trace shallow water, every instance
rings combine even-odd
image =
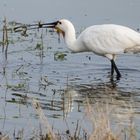
[[[90,53],[82,53],[74,54],[69,52],[63,40],[59,44],[56,33],[39,30],[39,32],[35,30],[29,32],[29,36],[26,38],[17,33],[9,33],[9,38],[11,42],[8,49],[8,58],[6,62],[2,51],[0,57],[0,89],[1,93],[0,100],[1,104],[0,109],[0,131],[13,135],[14,131],[24,130],[24,134],[26,138],[30,138],[33,131],[37,131],[40,126],[40,121],[32,105],[32,99],[35,98],[41,103],[41,106],[50,123],[56,131],[65,132],[68,128],[72,132],[74,132],[78,120],[80,123],[82,128],[88,130],[90,133],[92,127],[89,120],[86,118],[85,111],[87,107],[87,100],[93,108],[96,103],[107,104],[112,109],[116,110],[117,114],[111,122],[111,127],[121,124],[121,126],[128,126],[132,120],[136,128],[136,132],[137,138],[139,138],[140,124],[139,116],[140,112],[140,83],[140,69],[139,54],[134,55],[130,54],[120,55],[116,62],[123,76],[119,81],[110,81],[109,73],[110,71],[110,63],[108,60]],[[25,0],[20,2],[16,0],[10,2],[8,1],[1,0],[0,11],[0,17],[6,16],[9,21],[16,21],[26,23],[31,23],[35,21],[52,21],[64,17],[70,19],[75,24],[77,31],[77,36],[86,27],[93,24],[112,23],[120,24],[132,27],[135,31],[139,26],[139,10],[140,2],[137,0],[126,0],[122,1],[108,0],[105,4],[102,0],[94,1],[89,0],[81,2],[80,0],[75,2],[73,0],[66,2],[62,0],[58,2],[44,0],[35,2],[31,0],[29,1]],[[43,44],[43,49],[37,48],[38,44]],[[59,54],[65,54],[64,58]],[[43,39],[40,38],[43,33]],[[2,31],[0,35],[2,39]]]

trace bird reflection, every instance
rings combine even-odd
[[[63,117],[66,118],[71,111],[72,113],[72,111],[74,107],[74,98],[78,96],[78,91],[72,89],[69,89],[65,90],[65,91],[62,97],[63,103]]]
[[[84,106],[85,104],[86,99],[89,98],[90,104],[92,104],[98,99],[102,100],[106,96],[104,95],[109,96],[109,94],[113,94],[113,95],[117,93],[117,82],[119,81],[112,80],[111,81],[104,83],[100,83],[93,85],[88,84],[82,85],[76,85],[72,87],[67,88],[62,95],[63,105],[63,117],[65,118],[67,117],[69,113],[73,111],[74,106],[78,106],[75,108],[79,109],[76,111],[80,112],[80,108]]]
[[[67,117],[69,113],[73,111],[74,108],[76,108],[78,113],[80,110],[84,110],[84,108],[87,104],[87,98],[90,105],[93,105],[98,102],[99,103],[109,104],[111,106],[116,106],[122,108],[125,106],[126,107],[130,107],[130,102],[132,107],[140,106],[139,105],[140,100],[138,101],[137,97],[139,94],[140,93],[129,91],[124,90],[126,89],[122,89],[118,86],[117,85],[119,81],[117,80],[111,80],[107,82],[103,82],[94,84],[76,85],[72,87],[70,87],[66,90],[65,91],[63,95],[63,109],[64,117]]]

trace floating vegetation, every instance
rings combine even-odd
[[[24,83],[19,83],[16,85],[9,85],[8,83],[7,88],[8,88],[14,91],[25,90],[26,88],[26,84]]]
[[[35,50],[42,50],[43,48],[43,47],[42,43],[37,43],[35,47]]]
[[[54,55],[54,60],[58,61],[58,60],[62,61],[66,60],[66,56],[68,55],[62,52],[56,52]]]
[[[11,99],[5,101],[10,103],[21,104],[26,105],[29,103],[27,102],[29,98],[26,93],[24,96],[22,93],[14,93],[11,95],[16,96],[11,98]]]

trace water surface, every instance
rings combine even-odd
[[[137,138],[139,137],[140,123],[139,117],[140,111],[140,89],[139,85],[140,81],[140,69],[139,54],[134,55],[130,54],[120,55],[116,62],[123,76],[120,81],[110,81],[110,63],[107,59],[97,56],[92,53],[83,53],[73,54],[67,49],[63,40],[58,44],[58,37],[55,33],[35,30],[36,31],[30,31],[28,37],[24,37],[17,33],[9,33],[9,38],[11,42],[8,49],[8,58],[6,62],[2,51],[0,57],[0,90],[1,94],[0,99],[1,104],[0,109],[0,131],[13,135],[14,131],[24,130],[24,136],[30,138],[33,131],[38,131],[40,125],[40,121],[32,105],[32,99],[34,98],[39,101],[44,112],[50,123],[56,131],[64,132],[68,129],[70,129],[72,133],[76,127],[77,121],[79,121],[82,128],[91,132],[92,128],[90,122],[86,116],[85,111],[87,107],[87,100],[93,108],[96,103],[106,104],[112,109],[116,110],[117,114],[111,122],[111,126],[113,127],[119,124],[127,127],[131,121],[131,117],[135,125]],[[7,1],[1,0],[0,10],[1,30],[3,25],[2,21],[5,15],[8,21],[15,21],[25,23],[31,23],[39,21],[48,22],[61,18],[66,18],[71,20],[77,29],[77,37],[81,31],[88,26],[93,24],[114,23],[128,26],[136,30],[139,28],[139,23],[140,16],[139,12],[140,2],[137,0],[116,0],[108,0],[104,2],[100,0],[67,1],[61,0],[57,1],[51,0],[47,0],[35,1],[31,0],[17,1],[19,0]],[[38,48],[40,44],[43,44],[43,49]],[[125,115],[130,113],[130,108],[132,109],[131,115]],[[62,58],[60,54],[66,54]],[[0,35],[2,39],[2,32],[0,32]],[[43,35],[43,39],[41,39],[41,35]]]

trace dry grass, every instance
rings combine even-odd
[[[136,130],[135,125],[133,120],[134,114],[134,109],[132,108],[132,104],[128,105],[128,104],[126,105],[124,101],[120,102],[119,101],[120,106],[123,106],[123,108],[121,107],[116,103],[118,105],[111,106],[107,103],[102,103],[98,102],[92,106],[87,101],[87,105],[86,114],[89,119],[92,123],[93,127],[92,125],[93,130],[91,135],[90,136],[89,140],[136,140]],[[114,103],[115,105],[115,101],[111,101]]]
[[[49,123],[47,118],[44,114],[42,110],[38,101],[37,100],[33,100],[33,106],[39,116],[40,120],[46,131],[44,134],[44,137],[41,138],[41,140],[56,140],[60,139],[77,140],[136,140],[135,129],[134,124],[132,120],[133,111],[132,108],[128,109],[127,110],[125,113],[126,120],[130,120],[129,125],[130,125],[127,130],[127,133],[123,125],[116,125],[115,128],[111,128],[112,124],[111,124],[115,116],[116,119],[117,117],[119,122],[119,119],[121,123],[122,116],[121,118],[120,115],[117,116],[118,111],[121,111],[117,109],[119,108],[110,108],[109,104],[99,103],[97,103],[92,106],[87,101],[86,114],[86,119],[87,117],[90,121],[93,129],[91,134],[87,133],[81,133],[85,136],[81,136],[80,134],[80,130],[81,131],[85,132],[81,129],[81,127],[78,122],[75,129],[75,133],[73,135],[68,129],[66,132],[66,136],[64,137],[62,137],[60,133],[58,138],[57,136],[59,135],[54,133],[52,127]]]
[[[77,121],[76,125],[75,123],[75,127],[72,131],[67,127],[68,129],[64,132],[59,133],[60,129],[56,134],[53,129],[43,111],[40,104],[37,100],[33,99],[32,105],[36,112],[40,120],[41,124],[40,130],[36,130],[40,133],[35,133],[31,136],[30,140],[137,140],[136,135],[135,129],[135,125],[133,121],[134,111],[131,105],[130,104],[130,108],[128,107],[128,103],[126,108],[124,107],[122,111],[118,106],[116,106],[110,107],[110,103],[104,103],[98,102],[92,105],[92,107],[89,103],[87,98],[87,105],[85,110],[85,114],[86,118],[85,117],[81,120]],[[86,121],[87,118],[92,126],[92,131],[90,132],[86,131],[86,129],[82,127],[82,122]],[[18,139],[23,140],[24,138],[24,130],[20,130],[17,134],[14,131],[14,139]],[[0,134],[0,140],[10,140],[9,136],[8,135]],[[126,106],[124,102],[123,101],[121,105]],[[68,125],[66,121],[66,125],[68,126],[69,124]]]
[[[111,110],[108,105],[101,104],[97,103],[98,104],[94,104],[93,108],[89,103],[86,110],[86,114],[89,119],[92,123],[93,127],[92,125],[93,130],[91,135],[90,136],[89,140],[117,140],[121,139],[116,135],[118,134],[114,134],[111,129],[110,118],[112,116],[110,116],[112,112],[112,108]]]
[[[9,136],[6,134],[2,134],[0,131],[0,140],[10,140]]]
[[[52,128],[52,127],[49,123],[47,118],[44,114],[43,110],[41,108],[40,104],[37,100],[33,99],[33,106],[37,113],[43,126],[45,131],[46,131],[46,134],[44,134],[45,137],[41,139],[43,140],[47,139],[46,140],[48,139],[49,140],[56,140],[56,136],[53,131]]]

